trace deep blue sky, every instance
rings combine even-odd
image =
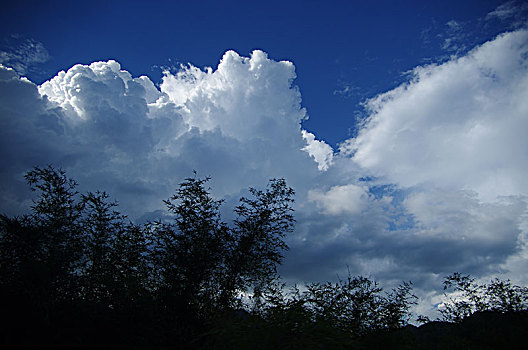
[[[115,59],[135,76],[146,74],[158,82],[162,72],[157,67],[189,62],[199,67],[210,66],[215,67],[224,52],[231,48],[245,57],[254,49],[264,50],[275,60],[290,60],[295,64],[298,77],[296,83],[300,88],[310,119],[302,125],[332,146],[350,136],[355,132],[355,115],[362,110],[358,103],[376,94],[393,88],[406,78],[401,74],[420,64],[440,61],[457,52],[442,47],[446,38],[458,35],[458,43],[470,48],[487,40],[506,28],[500,23],[482,25],[484,16],[504,1],[276,1],[107,1],[84,2],[68,1],[12,1],[3,7],[0,17],[0,31],[3,48],[14,43],[9,37],[15,35],[40,41],[50,54],[50,60],[28,73],[30,79],[39,83],[52,77],[57,71],[67,69],[78,63],[88,63],[99,60]],[[460,33],[449,32],[448,21],[456,21],[462,28]]]

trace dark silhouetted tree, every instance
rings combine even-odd
[[[231,227],[220,216],[221,201],[213,199],[206,185],[209,179],[201,179],[194,177],[185,180],[174,195],[165,202],[168,210],[173,217],[173,222],[156,222],[148,225],[149,232],[154,239],[152,254],[157,286],[156,291],[160,307],[160,313],[166,316],[165,320],[182,337],[190,337],[190,333],[223,312],[242,307],[242,294],[259,289],[266,283],[276,277],[276,265],[282,263],[282,251],[287,248],[283,240],[284,234],[292,230],[293,220],[291,205],[294,191],[286,185],[285,180],[271,180],[266,189],[262,190],[250,189],[251,198],[242,198],[241,203],[235,210],[237,218]]]
[[[444,309],[440,310],[444,320],[452,322],[460,322],[469,316],[476,312],[488,311],[505,312],[515,312],[524,310],[528,310],[528,288],[514,285],[508,280],[493,279],[489,284],[479,284],[472,278],[468,275],[463,275],[457,272],[446,277],[444,281],[444,290],[452,290],[458,295],[455,297],[449,297],[447,302],[444,303]]]

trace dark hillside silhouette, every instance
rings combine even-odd
[[[528,311],[511,311],[502,313],[497,311],[480,311],[469,316],[458,323],[443,321],[433,321],[418,327],[410,325],[404,328],[390,332],[382,332],[370,335],[362,340],[362,349],[431,349],[476,350],[480,349],[485,350],[503,349],[522,350],[527,348],[526,335],[528,331]]]

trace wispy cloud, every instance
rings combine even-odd
[[[360,95],[361,93],[361,88],[357,87],[352,84],[347,82],[341,81],[338,88],[337,88],[333,91],[333,95],[345,97],[343,98],[349,98],[353,96]]]
[[[463,52],[467,50],[467,41],[470,36],[466,32],[462,23],[454,20],[449,20],[446,24],[447,29],[444,35],[445,37],[442,46],[443,49],[451,53],[457,54]]]
[[[497,20],[511,23],[511,27],[515,28],[523,26],[527,24],[528,7],[528,3],[524,1],[513,0],[507,2],[500,5],[494,10],[487,14],[485,20],[489,21],[493,20]]]
[[[13,68],[20,74],[25,75],[38,64],[46,62],[50,59],[50,55],[42,43],[34,39],[23,38],[18,35],[13,35],[6,39],[4,43],[3,48],[0,52],[0,64]]]

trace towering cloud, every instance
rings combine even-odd
[[[202,70],[190,65],[173,74],[166,72],[158,89],[146,76],[134,78],[115,61],[95,62],[89,65],[77,65],[38,86],[19,76],[13,70],[2,67],[3,109],[2,113],[4,150],[3,159],[19,165],[15,172],[5,168],[2,174],[9,183],[33,166],[51,163],[65,167],[86,186],[103,186],[120,199],[127,210],[137,217],[146,209],[154,210],[162,205],[161,199],[170,194],[181,180],[195,169],[201,174],[215,176],[220,195],[238,193],[242,188],[264,182],[271,177],[289,176],[293,183],[303,182],[318,173],[317,164],[304,149],[308,146],[300,124],[307,114],[301,106],[300,92],[293,84],[295,73],[292,63],[271,61],[262,51],[254,51],[249,59],[229,50],[223,57],[216,70],[209,68]],[[4,195],[15,198],[22,190],[6,187]],[[136,200],[140,192],[147,200]]]

